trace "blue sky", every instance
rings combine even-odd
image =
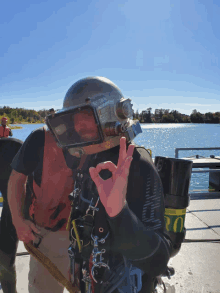
[[[117,84],[122,91],[125,97],[129,97],[133,100],[134,108],[140,111],[149,107],[154,108],[174,109],[186,114],[191,114],[192,110],[196,109],[202,113],[220,111],[220,13],[220,0],[135,0],[87,1],[28,0],[16,1],[9,0],[1,2],[0,11],[0,34],[1,38],[0,53],[0,106],[19,107],[38,110],[51,108],[60,109],[65,93],[72,84],[79,79],[88,76],[105,76]]]

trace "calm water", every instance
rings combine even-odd
[[[220,147],[220,124],[216,124],[212,125],[208,124],[141,124],[143,133],[135,138],[136,143],[152,150],[153,157],[158,156],[162,156],[175,157],[175,148],[186,147],[196,148],[197,147]],[[203,173],[201,174],[192,174],[190,190],[196,189],[207,190],[208,186],[208,173]],[[24,141],[31,132],[33,130],[44,125],[45,124],[29,124],[27,125],[22,125],[23,129],[13,130],[13,136],[20,139]],[[185,157],[195,155],[197,154],[205,156],[210,156],[211,154],[218,155],[220,151],[205,151],[201,152],[197,151],[180,151],[179,157]]]

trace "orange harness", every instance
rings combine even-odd
[[[4,137],[8,137],[10,133],[10,128],[6,126],[0,126],[0,138]]]

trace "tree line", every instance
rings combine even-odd
[[[3,117],[7,117],[8,119],[8,124],[23,123],[44,123],[45,116],[49,114],[49,111],[45,109],[37,111],[35,110],[29,110],[22,108],[12,108],[8,106],[3,106],[5,107],[0,107],[0,119]]]
[[[183,114],[177,111],[178,110],[160,109],[155,109],[154,113],[152,112],[152,108],[148,108],[139,113],[139,111],[134,112],[134,119],[136,119],[140,121],[140,123],[220,123],[220,112],[213,112],[215,113],[209,112],[203,114],[194,109],[190,115]]]
[[[154,113],[152,112],[152,108],[148,108],[140,112],[137,110],[133,114],[133,118],[138,120],[142,123],[220,123],[220,112],[216,112],[214,113],[208,112],[204,114],[200,113],[196,109],[192,111],[191,115],[182,114],[176,110],[162,109],[155,109]],[[44,123],[45,116],[49,114],[49,110],[43,109],[38,111],[34,110],[30,110],[22,108],[12,108],[8,106],[3,106],[5,107],[0,107],[0,120],[3,116],[8,118],[8,124],[21,123]]]

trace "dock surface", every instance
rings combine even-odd
[[[180,158],[183,159],[188,160],[193,162],[193,168],[216,168],[214,167],[220,168],[220,157],[210,158],[193,158],[195,157],[191,158],[190,157],[188,158]]]
[[[182,244],[182,247],[178,255],[170,260],[169,265],[175,267],[175,275],[169,280],[166,278],[162,278],[167,288],[167,293],[220,293],[220,241],[218,242],[186,242]],[[186,239],[220,239],[220,198],[212,198],[210,192],[210,197],[197,196],[196,199],[192,197],[190,204],[187,210],[185,226],[187,230],[186,235]],[[18,293],[28,293],[28,280],[29,256],[17,256],[16,260],[17,280],[17,287]],[[26,252],[22,242],[19,242],[18,252]],[[4,293],[3,292],[0,288],[0,293]],[[64,292],[66,293],[69,291],[65,290]]]

